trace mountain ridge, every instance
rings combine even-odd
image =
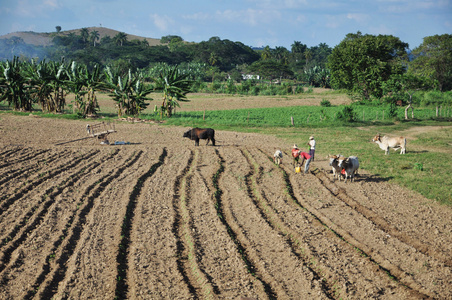
[[[71,33],[80,34],[81,28],[79,29],[75,29],[57,32],[42,33],[31,31],[21,31],[9,33],[5,35],[0,36],[0,39],[8,39],[16,36],[22,38],[25,43],[37,46],[52,46],[52,38],[57,35],[68,35]],[[94,30],[98,31],[99,35],[99,42],[104,36],[109,36],[112,38],[117,34],[121,32],[116,30],[105,27],[86,27],[90,32]],[[142,40],[147,40],[150,46],[154,46],[161,45],[160,39],[143,37],[126,33],[128,42],[135,39]]]

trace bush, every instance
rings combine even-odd
[[[299,85],[298,85],[295,90],[295,93],[298,94],[304,93],[304,87]]]
[[[237,90],[235,85],[233,81],[234,80],[228,80],[226,85],[226,89],[228,94],[235,94]]]
[[[423,164],[421,163],[415,163],[413,167],[415,170],[423,171]]]
[[[320,103],[321,106],[324,107],[331,107],[331,102],[329,100],[323,99],[322,100]]]
[[[355,112],[354,111],[352,106],[344,106],[344,107],[337,115],[337,119],[342,121],[349,122],[354,122],[357,120],[357,116]]]
[[[388,112],[389,117],[394,118],[397,116],[397,107],[395,103],[391,103],[389,107]]]
[[[250,94],[255,96],[259,95],[260,91],[260,87],[256,85],[257,86],[252,86],[250,90]]]
[[[221,90],[222,89],[222,85],[220,81],[216,80],[211,84],[211,91],[213,92],[217,92]]]

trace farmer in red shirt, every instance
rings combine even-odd
[[[294,164],[297,163],[301,166],[303,165],[305,158],[306,160],[306,165],[305,163],[304,173],[307,173],[309,169],[310,163],[312,159],[312,157],[307,153],[300,150],[297,145],[294,145],[292,149],[292,155],[294,158]],[[299,162],[300,156],[302,159],[300,164]]]

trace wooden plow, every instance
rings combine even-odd
[[[102,140],[101,144],[109,144],[107,137],[110,134],[116,132],[115,128],[114,123],[110,123],[102,122],[97,124],[89,125],[91,124],[86,125],[86,131],[88,135],[88,136],[64,142],[57,143],[56,145],[60,145],[73,142],[90,138],[96,138]]]

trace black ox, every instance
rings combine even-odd
[[[190,138],[191,140],[195,140],[195,146],[199,146],[199,140],[202,139],[207,139],[207,144],[205,145],[208,145],[209,141],[212,141],[212,145],[215,146],[215,139],[214,137],[215,133],[214,129],[210,128],[193,128],[184,133],[183,136],[184,137]]]

